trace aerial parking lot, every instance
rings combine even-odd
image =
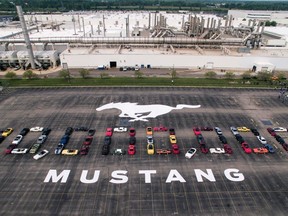
[[[288,106],[280,101],[276,90],[266,89],[235,89],[168,87],[90,87],[76,88],[16,88],[0,93],[0,108],[1,112],[0,129],[13,128],[13,132],[5,137],[0,145],[0,179],[1,183],[0,210],[1,215],[144,215],[276,215],[287,215],[288,174],[287,169],[288,153],[279,142],[280,138],[288,143],[288,134],[285,130],[288,126]],[[6,150],[23,128],[34,128],[24,135],[17,148],[30,149],[42,134],[40,127],[52,129],[45,141],[41,140],[41,146],[37,153],[5,154]],[[103,155],[104,140],[106,136],[110,137],[109,151],[107,155]],[[274,149],[274,153],[256,150],[264,146],[264,140]],[[285,128],[275,132],[282,137],[276,139],[266,128]],[[66,154],[55,154],[55,150],[62,141]],[[32,157],[43,150],[48,150],[48,154],[36,160]],[[190,158],[184,156],[190,148],[196,148],[196,153]],[[232,148],[232,154],[222,150],[226,143]],[[128,152],[129,145],[135,145],[134,154]],[[265,140],[256,136],[256,132],[247,131],[254,128]],[[243,140],[247,143],[252,152],[243,147]],[[171,148],[174,144],[178,145],[180,153]],[[154,152],[148,151],[148,143],[154,147]],[[96,129],[95,135],[87,130]],[[64,134],[70,137],[63,141]],[[233,134],[230,127],[236,128]],[[147,128],[152,127],[152,134]],[[170,137],[173,130],[175,137]],[[203,147],[203,141],[208,152]],[[87,139],[89,135],[94,139]]]

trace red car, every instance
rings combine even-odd
[[[92,143],[93,139],[93,137],[91,136],[87,136],[84,141],[83,144],[84,145],[90,145]]]
[[[80,155],[87,155],[89,150],[89,146],[85,145],[83,145],[80,150]]]
[[[12,150],[16,148],[17,146],[17,144],[12,144],[8,146],[5,151],[6,154],[11,154]]]
[[[225,144],[223,145],[225,152],[225,153],[230,154],[234,153],[233,152],[233,151],[229,144]]]
[[[288,150],[288,144],[287,143],[283,143],[282,146],[287,152]]]
[[[135,128],[130,128],[129,131],[129,135],[131,136],[135,136],[136,135],[136,131]]]
[[[211,127],[201,127],[201,129],[200,127],[201,131],[213,131],[213,128]]]
[[[196,136],[201,134],[201,131],[199,127],[195,127],[194,126],[193,131]]]
[[[128,153],[129,155],[133,155],[137,152],[136,151],[135,145],[129,145],[128,149]]]
[[[200,144],[200,149],[202,153],[206,154],[210,151],[209,150],[206,146],[205,144]]]
[[[108,136],[110,136],[111,137],[113,133],[113,129],[111,128],[107,128],[106,131],[105,135]]]
[[[270,134],[272,136],[276,136],[276,133],[273,128],[267,128],[267,130]]]
[[[173,154],[179,154],[180,153],[179,146],[177,144],[173,144],[172,146],[172,150]]]
[[[160,127],[155,127],[153,128],[154,132],[164,132],[168,130],[168,128],[163,126],[158,126]]]
[[[243,142],[241,145],[242,149],[244,150],[246,154],[248,154],[252,153],[252,149],[250,148],[246,142]]]

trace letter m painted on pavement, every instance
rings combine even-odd
[[[57,170],[54,170],[50,169],[44,181],[45,183],[50,182],[51,179],[52,183],[57,183],[60,179],[61,181],[61,183],[66,183],[69,176],[71,170],[63,170],[58,176],[57,174]]]

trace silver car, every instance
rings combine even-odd
[[[41,144],[42,144],[46,141],[47,137],[46,135],[43,135],[39,136],[39,137],[36,142],[36,143]]]
[[[231,126],[230,129],[232,133],[234,136],[238,134],[239,134],[239,133],[236,127]]]
[[[215,131],[218,135],[222,135],[222,132],[220,128],[218,127],[213,128],[215,129]]]
[[[12,142],[12,144],[16,144],[17,145],[22,141],[23,137],[22,135],[17,135]]]
[[[43,150],[37,154],[36,155],[35,154],[33,158],[36,160],[37,160],[45,156],[49,153],[49,151],[44,149],[45,150]]]

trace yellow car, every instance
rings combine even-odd
[[[154,145],[150,143],[150,144],[147,145],[147,154],[152,155],[153,155],[155,150],[154,149]]]
[[[250,129],[246,127],[237,127],[237,130],[240,132],[250,132]]]
[[[10,135],[13,131],[13,128],[7,128],[6,130],[2,132],[2,136],[6,137]]]
[[[146,130],[146,135],[148,136],[152,136],[153,134],[153,132],[152,127],[147,127]]]
[[[175,135],[170,135],[169,137],[171,145],[172,144],[177,144],[177,140]]]
[[[78,154],[78,150],[76,149],[65,149],[62,151],[62,155],[69,155],[73,156]]]

